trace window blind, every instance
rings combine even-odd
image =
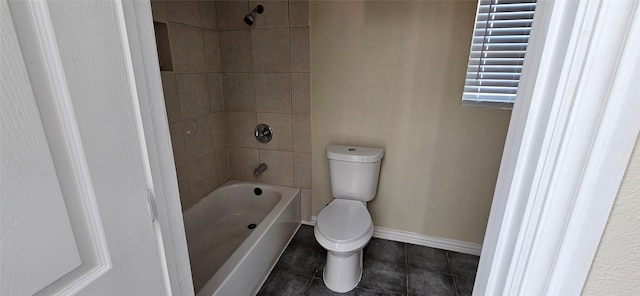
[[[535,0],[480,0],[478,6],[463,96],[463,101],[470,102],[483,102],[503,104],[513,104],[517,90],[536,5]]]

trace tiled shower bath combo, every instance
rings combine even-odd
[[[230,179],[302,188],[303,219],[311,220],[311,158],[309,32],[309,1],[171,1],[151,0],[166,105],[183,209],[188,209],[210,192]],[[260,123],[266,123],[274,129],[273,141],[264,144],[256,141],[253,134],[255,127]],[[263,5],[263,14],[256,14],[252,26],[243,20],[258,5]],[[268,169],[257,177],[252,172],[261,163],[267,163]]]
[[[280,219],[268,212],[263,213],[264,221],[281,221],[276,225],[287,225],[287,232],[292,234],[301,219],[311,220],[311,161],[309,29],[309,1],[175,1],[153,0],[151,2],[163,86],[182,206],[184,213],[202,211],[197,208],[211,203],[214,190],[232,180],[300,188],[289,204],[297,210],[295,215],[286,210]],[[213,246],[203,246],[197,240],[216,231],[198,221],[203,219],[188,219],[187,236],[196,293],[218,269],[230,269],[221,264],[233,259],[233,249],[218,252],[194,251],[221,244],[221,238],[214,239]],[[255,231],[247,230],[245,225],[240,225],[247,233],[234,239],[236,249],[250,249],[253,236],[245,236],[258,230],[268,233],[273,228],[256,221],[249,221],[256,224]],[[259,123],[267,124],[273,129],[273,138],[267,143],[257,142],[253,132]],[[269,254],[272,246],[283,244],[274,255],[273,263],[290,236],[283,240],[279,239],[266,239],[267,247],[260,247]],[[226,274],[212,278],[214,283],[227,279]],[[268,267],[258,277],[258,285],[268,271]],[[215,268],[200,268],[209,265],[201,260],[214,264]],[[224,288],[230,285],[219,284],[213,285]],[[273,211],[279,211],[280,207],[275,206]]]

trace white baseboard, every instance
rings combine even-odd
[[[424,246],[441,249],[479,256],[483,245],[473,243],[455,240],[445,238],[433,237],[406,231],[374,226],[374,232],[373,237]]]
[[[481,244],[472,243],[444,238],[434,237],[424,235],[412,232],[405,231],[382,227],[374,226],[374,230],[373,237],[418,245],[441,249],[479,256],[481,252],[482,246]],[[313,226],[316,224],[317,216],[313,216],[311,221],[302,221],[302,224]]]

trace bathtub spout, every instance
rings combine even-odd
[[[255,177],[259,176],[262,173],[267,169],[267,164],[265,163],[261,163],[254,171],[254,175]]]

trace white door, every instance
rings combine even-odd
[[[1,140],[0,153],[0,230],[0,295],[169,295],[167,272],[147,201],[148,188],[152,188],[136,95],[121,7],[119,1],[54,1],[48,4],[43,1],[0,1],[0,66],[1,76],[0,101]]]

